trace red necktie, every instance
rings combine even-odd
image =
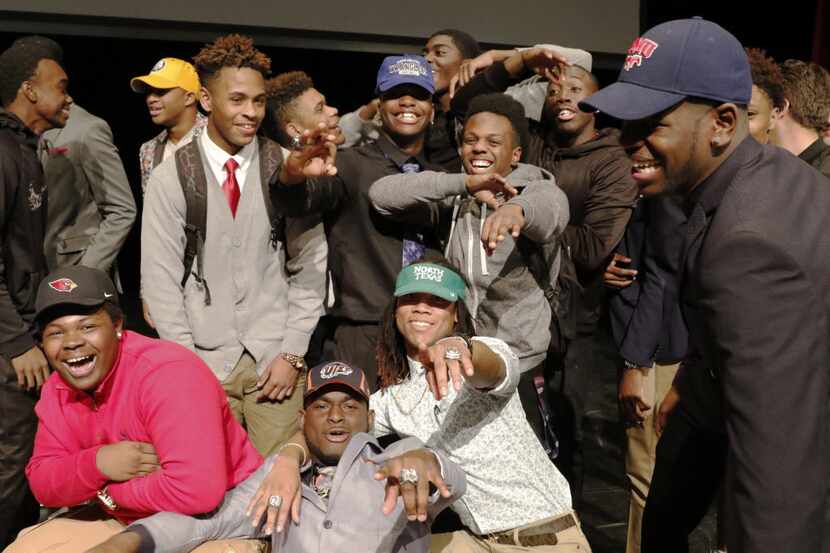
[[[237,208],[240,196],[240,191],[236,177],[235,172],[238,166],[238,162],[234,159],[230,157],[224,166],[224,168],[227,173],[227,177],[222,185],[222,189],[228,201],[229,206],[233,216],[235,218]]]

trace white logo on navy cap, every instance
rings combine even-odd
[[[427,69],[417,60],[411,59],[403,59],[389,66],[388,71],[392,74],[412,76],[427,76]]]

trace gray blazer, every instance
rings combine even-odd
[[[136,216],[136,206],[124,168],[108,124],[77,105],[73,105],[66,126],[61,129],[52,129],[43,134],[41,140],[41,156],[49,197],[47,227],[45,237],[45,253],[50,271],[61,266],[78,264],[109,271],[125,241]]]
[[[282,534],[274,534],[272,552],[277,553],[346,552],[353,553],[426,553],[429,549],[430,526],[435,516],[464,493],[466,486],[465,474],[458,466],[439,453],[444,479],[454,494],[448,500],[436,493],[428,509],[429,518],[426,522],[408,522],[401,499],[388,517],[381,512],[386,484],[373,478],[379,464],[390,458],[424,446],[417,438],[408,438],[395,443],[384,451],[372,436],[363,433],[353,436],[338,464],[327,506],[306,484],[302,486],[301,520],[299,525],[289,523]],[[222,504],[211,516],[198,518],[170,513],[162,513],[140,520],[128,528],[142,535],[142,553],[186,553],[208,540],[264,537],[257,528],[253,528],[245,514],[246,507],[272,465],[270,458],[263,466],[238,486],[227,493]]]

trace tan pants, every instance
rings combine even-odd
[[[252,444],[265,458],[271,455],[298,430],[298,414],[302,406],[302,399],[304,387],[304,379],[301,375],[291,396],[281,402],[273,401],[256,401],[259,391],[256,386],[259,378],[256,372],[256,362],[248,352],[244,352],[233,371],[222,384],[228,398],[231,409],[234,415],[247,431]]]
[[[3,553],[83,553],[124,530],[125,525],[110,517],[96,507],[82,507],[34,526],[22,530],[15,541],[6,548]],[[260,553],[266,550],[267,543],[261,540],[247,540],[238,539],[210,541],[194,549],[192,553]]]
[[[630,501],[626,553],[640,553],[642,517],[655,464],[658,438],[655,429],[655,416],[675,377],[679,364],[667,365],[657,365],[645,375],[643,383],[645,401],[652,406],[645,419],[642,427],[633,426],[627,429],[627,451],[625,461],[626,472],[630,483]]]
[[[430,553],[518,553],[522,552],[545,553],[591,553],[591,548],[582,530],[576,513],[570,513],[577,520],[577,525],[556,533],[557,541],[556,545],[539,545],[530,547],[515,545],[496,543],[493,538],[486,536],[477,536],[467,531],[458,531],[450,533],[434,534],[431,537]],[[545,523],[551,519],[546,519],[521,528],[531,528]]]

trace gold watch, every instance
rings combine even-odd
[[[306,363],[303,356],[295,354],[283,352],[279,355],[285,360],[293,367],[298,371],[302,371],[307,368]]]

